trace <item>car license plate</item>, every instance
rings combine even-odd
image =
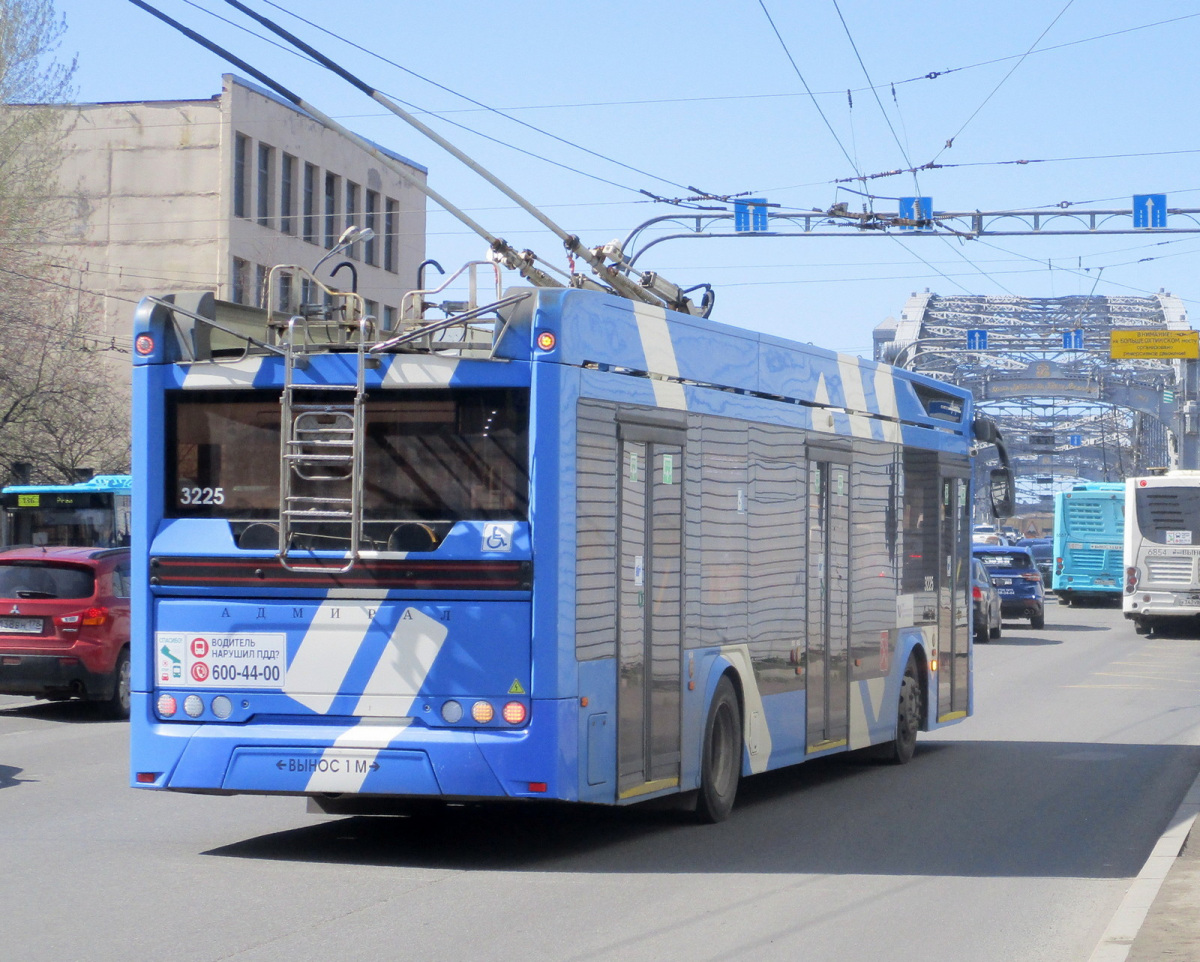
[[[997,586],[1007,586],[1012,583],[1011,579],[1007,578],[1002,578],[992,577],[993,584]]]
[[[1004,597],[1015,596],[1015,589],[1009,587],[1007,588],[998,588],[997,592],[1000,596]]]
[[[43,619],[39,617],[0,617],[0,632],[30,634],[40,634],[42,630]]]
[[[1096,578],[1093,582],[1097,585],[1111,586],[1115,584],[1115,581],[1111,578]]]

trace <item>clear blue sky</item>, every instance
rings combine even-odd
[[[680,198],[691,185],[719,195],[748,191],[791,209],[824,209],[837,202],[894,212],[898,195],[931,195],[935,210],[1057,209],[1058,204],[1127,209],[1134,193],[1167,193],[1170,207],[1199,207],[1200,4],[1178,0],[1007,0],[1003,3],[964,0],[659,0],[594,4],[460,0],[287,0],[279,5],[364,49],[328,36],[262,0],[246,0],[384,92],[441,118],[421,117],[592,246],[623,236],[639,222],[674,210],[638,192]],[[900,234],[863,236],[847,228],[838,238],[680,240],[659,244],[638,263],[686,286],[709,281],[718,291],[715,319],[869,356],[873,327],[899,311],[912,291],[1030,296],[1149,294],[1164,288],[1184,298],[1195,323],[1200,316],[1200,236],[1012,237],[965,242]],[[265,32],[221,0],[158,0],[156,7],[219,42],[349,127],[429,167],[429,183],[495,233],[566,266],[559,241],[448,155],[339,79],[260,37]],[[77,91],[81,101],[202,99],[220,92],[220,73],[237,71],[125,0],[56,0],[69,25],[61,53],[78,56]],[[482,256],[482,243],[449,216],[431,211],[427,251],[446,266]],[[942,168],[845,185],[877,195],[873,202],[834,183],[837,179],[923,165],[935,160]],[[482,109],[428,81],[507,112],[546,134]]]

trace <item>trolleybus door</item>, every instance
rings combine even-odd
[[[683,432],[642,425],[621,424],[622,459],[619,514],[619,591],[618,792],[623,799],[678,785],[680,761],[680,686],[682,627],[682,514]]]
[[[967,477],[943,477],[940,481],[941,514],[938,637],[938,720],[964,716],[968,709],[969,685],[969,620],[970,510]]]
[[[849,656],[849,563],[850,470],[847,464],[811,459],[808,466],[807,597],[807,622],[805,667],[807,716],[807,749],[811,752],[845,745],[848,739]]]

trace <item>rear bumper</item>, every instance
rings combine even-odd
[[[1155,589],[1147,590],[1140,587],[1133,593],[1123,595],[1122,607],[1126,618],[1133,619],[1145,617],[1191,617],[1200,615],[1200,590],[1196,589],[1179,591]]]
[[[1043,600],[1034,598],[1028,599],[1015,598],[1011,599],[1001,599],[1001,614],[1005,617],[1029,617],[1042,614],[1044,610]]]
[[[113,671],[92,672],[78,655],[65,653],[39,654],[0,652],[0,693],[7,694],[34,695],[40,697],[86,697],[92,699],[106,699],[112,696],[116,679]]]
[[[510,730],[430,728],[409,719],[338,724],[336,719],[312,719],[316,723],[226,724],[157,721],[147,694],[133,693],[133,710],[141,721],[132,728],[132,784],[136,787],[198,792],[313,795],[349,793],[415,798],[554,798],[574,800],[578,797],[576,754],[563,750],[564,735],[574,736],[577,727],[575,699],[533,702],[528,726]]]

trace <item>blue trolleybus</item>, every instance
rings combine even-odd
[[[1124,582],[1123,556],[1125,483],[1085,482],[1055,495],[1054,508],[1052,590],[1065,605],[1080,599],[1120,601]]]
[[[257,331],[225,325],[211,299],[146,298],[136,313],[134,452],[134,621],[132,784],[149,790],[306,795],[324,812],[402,811],[416,800],[554,799],[617,805],[673,794],[708,821],[728,815],[740,777],[868,745],[902,763],[912,756],[918,732],[960,721],[972,713],[970,556],[971,446],[1000,439],[991,421],[974,416],[970,393],[916,374],[589,290],[516,288],[454,320],[377,333],[356,295],[328,294],[324,309],[265,314]],[[1010,472],[996,469],[993,495],[1009,500]],[[282,290],[318,289],[316,280],[292,277]]]
[[[131,477],[127,475],[97,475],[87,480],[71,484],[12,484],[0,489],[0,546],[22,545],[51,546],[107,547],[129,545],[131,518]]]

